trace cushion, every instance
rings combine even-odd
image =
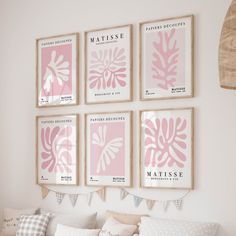
[[[3,235],[9,235],[15,236],[17,228],[20,218],[21,215],[30,215],[35,214],[35,213],[37,209],[21,209],[5,208],[3,211],[3,229],[1,233]]]
[[[16,236],[45,236],[46,231],[48,223],[49,223],[50,216],[50,212],[49,214],[41,215],[22,215],[20,218],[20,220],[16,234]]]
[[[49,222],[46,233],[46,236],[54,236],[56,231],[57,225],[60,224],[72,227],[83,229],[92,229],[96,228],[97,221],[96,223],[96,221],[97,213],[90,214],[84,215],[86,214],[80,214],[78,215],[70,214],[54,213],[50,212],[53,214]],[[42,209],[41,210],[41,214],[44,214],[49,211]]]
[[[123,224],[118,221],[112,217],[108,218],[103,226],[101,231],[99,234],[99,236],[132,236],[136,230],[137,228],[137,226],[135,225]]]
[[[138,225],[141,221],[141,217],[146,216],[148,215],[141,215],[131,214],[121,213],[113,211],[106,211],[106,219],[110,218],[111,217],[112,217],[121,223],[126,224]]]
[[[66,226],[58,223],[56,231],[55,236],[98,236],[100,229],[82,229]]]
[[[218,224],[212,223],[201,223],[195,222],[181,221],[171,220],[157,219],[149,217],[142,217],[141,219],[140,230],[140,236],[151,236],[149,235],[156,236],[215,236],[217,232],[218,228]]]

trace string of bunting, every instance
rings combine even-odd
[[[89,206],[91,205],[94,193],[95,193],[99,196],[102,201],[105,201],[106,193],[106,192],[105,188],[97,189],[99,190],[92,191],[88,193],[78,193],[74,194],[62,192],[56,191],[48,188],[44,186],[39,186],[41,187],[41,191],[42,197],[44,200],[48,195],[51,192],[55,193],[56,200],[59,205],[61,204],[64,199],[66,195],[68,195],[70,202],[73,207],[75,207],[76,204],[79,196],[86,196],[87,198],[87,202]]]
[[[182,196],[176,199],[160,200],[155,200],[141,197],[136,195],[129,192],[125,189],[121,187],[120,194],[120,199],[123,200],[129,195],[133,197],[134,206],[137,207],[144,201],[146,202],[146,205],[149,210],[152,210],[156,203],[160,203],[161,204],[164,211],[167,211],[170,204],[172,203],[179,210],[181,210],[183,205],[183,201],[186,196],[191,192],[189,191],[187,192]],[[44,199],[48,196],[49,192],[51,192],[55,193],[57,203],[60,205],[64,199],[67,194],[68,196],[72,206],[75,207],[76,203],[77,203],[78,197],[82,195],[87,197],[87,202],[89,206],[91,205],[93,198],[95,192],[103,202],[104,201],[106,200],[106,191],[105,187],[88,193],[82,193],[74,194],[56,191],[48,188],[44,186],[41,186],[42,199],[43,198]]]
[[[129,195],[133,197],[134,205],[135,207],[139,207],[139,206],[143,200],[144,202],[145,200],[147,208],[150,210],[152,210],[156,203],[158,203],[162,204],[163,210],[166,211],[167,211],[170,204],[171,203],[173,203],[175,207],[179,210],[181,210],[183,205],[183,201],[185,197],[189,194],[190,191],[186,192],[184,195],[179,198],[175,199],[161,200],[157,200],[149,199],[137,196],[138,195],[133,194],[122,188],[120,192],[120,199],[123,200]]]

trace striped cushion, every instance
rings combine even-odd
[[[22,215],[20,218],[20,220],[16,234],[16,236],[45,236],[46,231],[48,223],[49,223],[50,215],[51,215],[49,212],[48,214],[40,215]]]

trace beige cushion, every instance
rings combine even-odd
[[[106,219],[110,218],[111,217],[112,217],[117,220],[121,223],[125,224],[138,225],[141,221],[141,217],[146,216],[148,215],[141,215],[131,214],[121,213],[113,211],[106,211]]]
[[[133,236],[133,235],[137,228],[137,225],[135,225],[123,224],[118,221],[112,217],[111,217],[109,218],[108,218],[103,226],[101,231],[99,234],[99,236],[109,236],[113,235],[116,236],[116,235],[123,236]]]
[[[37,209],[21,209],[5,208],[3,211],[3,228],[1,234],[1,235],[14,236],[16,235],[17,226],[18,226],[21,214],[22,215],[32,215],[36,213]]]

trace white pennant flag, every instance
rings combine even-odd
[[[144,199],[142,198],[137,196],[133,196],[134,202],[135,207],[138,207],[142,201]]]
[[[65,193],[56,192],[56,195],[57,203],[60,205],[64,198],[65,194]]]
[[[169,201],[163,201],[162,204],[164,212],[165,211],[167,211],[169,205]]]
[[[87,200],[89,207],[91,204],[93,196],[93,192],[90,192],[87,196]]]
[[[75,206],[79,195],[77,194],[69,194],[69,198],[71,203],[74,208]]]
[[[129,193],[125,190],[123,189],[121,189],[120,195],[120,199],[123,200],[126,198]]]
[[[183,203],[182,199],[176,199],[178,200],[174,200],[173,202],[177,209],[180,210],[182,209],[182,203]]]
[[[154,200],[150,200],[146,199],[146,204],[149,210],[153,210],[152,209],[154,206],[156,201]]]

